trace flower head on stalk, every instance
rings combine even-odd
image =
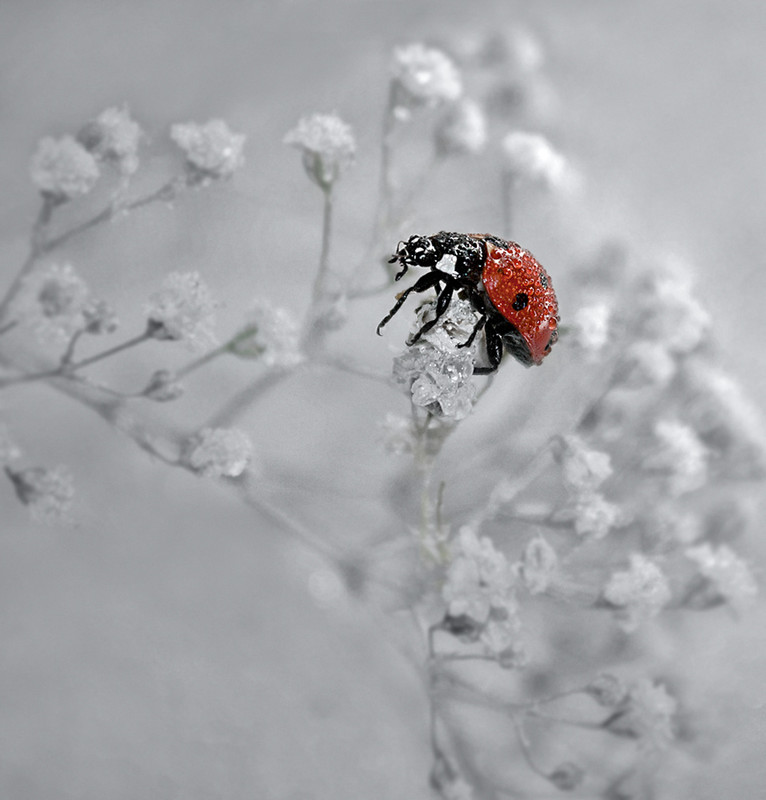
[[[239,477],[247,467],[252,456],[252,443],[247,434],[236,428],[205,428],[186,442],[184,460],[193,471],[205,477]]]
[[[630,559],[630,565],[627,570],[615,572],[603,588],[602,597],[607,605],[615,609],[615,615],[624,629],[629,632],[636,630],[641,623],[656,616],[671,599],[671,593],[667,579],[659,566],[642,554],[634,552]]]
[[[422,107],[432,107],[457,100],[462,95],[463,87],[460,72],[451,59],[441,50],[429,47],[421,43],[415,43],[395,48],[392,64],[392,87],[394,102],[394,114],[400,118],[406,118],[412,110]]]
[[[33,467],[16,470],[6,466],[5,470],[12,483],[19,500],[28,508],[34,521],[46,523],[54,523],[65,518],[71,506],[74,494],[74,487],[72,477],[68,469],[62,466],[54,468]]]
[[[666,748],[674,738],[673,724],[678,708],[678,703],[667,691],[663,685],[647,678],[638,681],[630,687],[626,696],[616,710],[603,724],[604,729],[616,735],[639,740],[641,748],[659,750]]]
[[[77,139],[96,159],[113,163],[123,176],[131,176],[139,167],[138,146],[144,134],[138,123],[132,119],[126,106],[107,108],[82,128],[78,134]]]
[[[304,359],[300,349],[300,329],[293,316],[286,309],[277,307],[265,300],[257,300],[252,305],[248,314],[248,322],[241,332],[233,338],[229,346],[229,351],[240,358],[259,359],[269,367],[282,368],[290,368],[300,363]]]
[[[435,130],[435,144],[437,154],[442,157],[468,155],[476,155],[484,149],[488,138],[486,117],[480,105],[475,101],[465,98],[447,107],[440,119]]]
[[[227,123],[220,119],[212,119],[206,123],[202,124],[192,122],[175,124],[171,127],[170,136],[174,143],[180,148],[184,155],[188,178],[192,184],[203,184],[213,180],[229,179],[243,162],[243,149],[246,136],[232,132]]]
[[[216,343],[216,337],[213,330],[216,306],[206,285],[197,272],[180,273],[175,272],[168,275],[159,291],[150,296],[146,309],[149,335],[157,339],[183,341],[193,350],[202,350]]]
[[[563,187],[571,177],[566,160],[550,143],[544,136],[520,131],[513,131],[505,136],[502,145],[506,173],[512,178],[539,183],[549,188]]]
[[[83,145],[70,135],[66,135],[59,138],[46,137],[41,140],[32,158],[30,172],[32,180],[43,196],[56,203],[62,203],[83,196],[91,191],[99,177],[100,172],[96,159]]]
[[[687,604],[693,607],[707,607],[721,603],[726,603],[737,612],[742,612],[754,604],[759,588],[747,563],[726,545],[715,547],[708,543],[686,549],[686,556],[697,565],[699,580],[695,591]]]
[[[356,142],[351,127],[335,114],[321,114],[317,113],[300,119],[296,127],[287,133],[283,143],[301,150],[304,168],[309,178],[326,193],[347,169],[353,165],[356,153]]]

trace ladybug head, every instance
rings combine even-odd
[[[407,267],[414,266],[428,268],[435,267],[443,254],[435,247],[432,237],[416,235],[413,235],[405,242],[400,243],[396,253],[391,259],[391,261],[399,261],[402,265]]]

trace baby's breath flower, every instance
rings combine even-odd
[[[675,359],[662,342],[649,340],[639,340],[628,346],[621,354],[619,366],[620,384],[628,388],[634,389],[652,386],[662,387],[668,384],[675,374],[677,369]]]
[[[699,573],[706,581],[705,588],[713,601],[718,600],[728,603],[734,610],[741,612],[753,605],[758,592],[757,584],[746,562],[724,544],[715,548],[708,543],[686,549],[686,556],[696,563]]]
[[[575,435],[569,435],[561,438],[563,446],[559,458],[562,469],[562,476],[567,489],[572,493],[576,493],[595,490],[612,475],[611,459],[609,454],[589,448],[581,438]]]
[[[247,434],[238,429],[216,428],[205,428],[186,442],[185,460],[191,469],[205,477],[237,477],[244,472],[252,456],[252,444]]]
[[[562,791],[572,791],[578,788],[583,782],[585,775],[584,770],[578,765],[572,762],[564,762],[557,767],[554,771],[547,776],[549,781],[558,789]]]
[[[596,676],[586,687],[585,692],[592,697],[600,705],[604,707],[615,707],[624,701],[628,693],[628,689],[618,677],[608,673],[603,673]]]
[[[183,273],[175,272],[167,276],[160,290],[151,296],[145,310],[148,318],[149,332],[155,339],[184,341],[192,350],[201,350],[216,343],[216,338],[213,331],[215,306],[209,291],[198,272]]]
[[[137,122],[132,119],[127,107],[109,107],[82,128],[77,137],[80,143],[98,159],[112,162],[123,176],[129,176],[136,172],[139,164],[137,152],[139,143],[144,134]]]
[[[600,302],[580,308],[575,314],[572,321],[575,344],[587,353],[596,356],[608,343],[610,334],[610,325],[612,310],[609,304],[605,302]]]
[[[677,711],[677,701],[669,695],[662,684],[653,682],[649,679],[642,679],[630,687],[628,695],[622,705],[604,724],[605,729],[617,735],[641,740],[642,746],[655,749],[665,749],[674,737],[673,730],[673,718]]]
[[[615,608],[617,617],[626,631],[633,631],[643,622],[656,616],[671,598],[671,592],[665,575],[657,565],[640,553],[633,553],[630,558],[630,565],[627,570],[614,573],[604,587],[602,595],[607,604]]]
[[[258,300],[253,303],[249,312],[247,325],[241,334],[234,337],[229,348],[232,353],[243,358],[260,358],[268,367],[289,368],[301,362],[304,358],[300,351],[300,330],[294,315],[285,309],[273,306],[269,301]]]
[[[483,111],[479,104],[469,99],[462,99],[453,105],[449,106],[442,116],[435,130],[435,143],[437,153],[442,156],[475,155],[483,150],[487,141],[487,122]]]
[[[310,179],[327,192],[341,175],[353,164],[356,151],[356,143],[351,127],[335,114],[314,114],[302,118],[294,129],[288,132],[283,140],[285,144],[298,148],[302,153],[304,168]]]
[[[118,328],[118,320],[115,311],[106,301],[90,299],[83,308],[84,331],[93,335],[111,334]]]
[[[696,490],[703,486],[707,479],[707,462],[708,452],[691,427],[677,420],[659,420],[653,428],[657,446],[644,460],[644,467],[649,470],[662,472],[668,475],[669,489],[676,496]]]
[[[392,413],[387,413],[384,419],[379,425],[383,444],[387,452],[396,455],[403,455],[413,453],[416,445],[417,432],[411,416],[405,416]]]
[[[147,398],[159,402],[168,402],[176,399],[184,394],[184,386],[179,382],[174,374],[168,370],[162,369],[154,372],[141,395]]]
[[[27,322],[31,325],[42,340],[67,341],[75,333],[84,329],[88,323],[87,315],[93,308],[89,290],[87,285],[70,264],[51,264],[45,268],[34,272],[27,279],[25,288],[26,304],[28,308]]]
[[[12,437],[7,424],[1,423],[0,426],[0,466],[5,467],[22,456],[21,450]]]
[[[526,546],[521,560],[520,571],[524,583],[531,594],[540,594],[547,589],[558,565],[558,559],[555,550],[542,536],[538,535],[529,541]]]
[[[203,183],[210,180],[230,178],[243,161],[243,148],[246,137],[242,134],[233,133],[225,121],[220,119],[213,119],[204,124],[191,122],[174,124],[171,128],[170,137],[182,151],[186,159],[186,167],[192,182]]]
[[[41,140],[31,162],[31,179],[42,194],[57,202],[64,202],[84,195],[91,191],[99,176],[99,168],[94,156],[69,134],[57,139],[46,137]]]
[[[575,532],[583,538],[602,539],[614,528],[624,524],[625,518],[623,510],[617,505],[605,499],[601,492],[591,491],[578,493],[571,505],[564,511],[564,515],[572,519],[574,523]]]
[[[513,131],[505,136],[501,143],[507,171],[514,177],[541,183],[551,188],[562,186],[567,180],[568,167],[565,158],[554,149],[547,139],[541,135],[528,133],[521,131]]]
[[[463,527],[460,531],[453,548],[452,560],[448,568],[442,595],[448,606],[448,616],[457,618],[466,617],[481,626],[487,623],[491,610],[516,611],[515,599],[513,595],[514,577],[506,557],[496,549],[488,537],[479,537],[469,527]]]
[[[67,468],[60,466],[55,468],[33,467],[16,471],[6,466],[6,473],[12,482],[16,493],[20,501],[27,506],[33,519],[38,522],[53,523],[65,517],[70,509],[74,493],[73,480]]]
[[[451,59],[439,49],[428,47],[420,42],[395,48],[392,65],[392,74],[395,109],[396,116],[407,116],[409,110],[424,106],[434,106],[457,100],[463,92],[462,81],[459,71]]]
[[[485,653],[495,659],[503,669],[513,669],[522,667],[526,664],[527,656],[520,635],[521,623],[516,613],[515,604],[510,604],[503,608],[493,608],[490,612],[488,619],[480,631],[478,640],[483,645]]]

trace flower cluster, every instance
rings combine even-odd
[[[135,173],[139,167],[138,148],[144,134],[139,124],[132,119],[127,107],[112,107],[106,109],[82,128],[78,134],[77,139],[96,159],[113,163],[123,176],[129,176]]]
[[[452,60],[441,50],[427,46],[421,43],[415,43],[395,49],[392,65],[392,75],[395,109],[398,116],[406,117],[410,110],[425,106],[435,106],[455,101],[461,96],[463,89],[462,80],[459,71]]]
[[[90,192],[98,180],[100,172],[96,158],[79,142],[72,135],[66,135],[59,138],[45,137],[40,142],[33,156],[30,169],[32,181],[44,196],[57,203],[65,202],[77,198]]]
[[[285,135],[284,143],[301,150],[304,168],[310,179],[326,192],[354,162],[356,151],[356,143],[351,127],[335,114],[314,114],[301,119],[295,127]]]
[[[294,316],[284,308],[277,307],[265,300],[258,300],[253,303],[248,313],[248,322],[244,329],[234,337],[229,346],[230,352],[242,358],[258,358],[269,367],[289,369],[300,363],[303,359],[300,347],[300,333],[299,326]]]
[[[227,123],[220,119],[213,119],[203,124],[191,122],[174,124],[170,131],[170,137],[183,153],[189,179],[194,184],[203,184],[211,180],[229,179],[243,162],[243,149],[245,141],[245,135],[232,132]]]
[[[245,471],[252,457],[252,443],[247,434],[240,430],[231,428],[205,428],[186,442],[184,460],[191,470],[205,477],[215,478],[222,477],[238,477]]]
[[[28,508],[34,521],[46,523],[53,523],[65,518],[70,510],[74,494],[73,479],[68,469],[63,466],[54,468],[32,467],[16,470],[6,465],[5,470],[12,483],[18,499]]]
[[[192,350],[203,350],[217,341],[213,328],[215,320],[215,304],[207,286],[197,272],[179,273],[175,272],[168,275],[159,291],[151,296],[145,310],[148,320],[148,332],[154,339],[182,341]]]
[[[614,572],[603,589],[602,596],[607,605],[615,609],[615,615],[625,630],[632,631],[638,628],[640,624],[656,616],[670,600],[672,596],[667,579],[658,565],[639,552],[630,556],[630,564],[627,570]]]

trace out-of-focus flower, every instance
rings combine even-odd
[[[676,700],[668,694],[664,686],[649,679],[642,679],[631,686],[628,695],[620,707],[603,725],[606,730],[617,735],[640,740],[642,747],[656,750],[666,748],[674,738],[673,721],[678,705]]]
[[[215,304],[207,287],[198,272],[183,273],[175,272],[168,275],[164,281],[160,290],[151,296],[145,310],[148,318],[148,329],[151,336],[156,339],[184,341],[192,350],[201,350],[216,343],[216,337],[213,331],[215,319]]]
[[[141,395],[147,398],[159,402],[168,402],[176,399],[183,395],[184,391],[184,386],[177,379],[174,373],[168,370],[161,369],[154,372]]]
[[[449,106],[440,119],[435,130],[435,142],[437,155],[445,156],[475,155],[483,150],[487,141],[487,123],[485,115],[479,104],[469,99],[463,99]]]
[[[495,659],[500,666],[505,669],[519,669],[527,664],[527,655],[521,635],[521,623],[516,611],[515,605],[492,609],[486,622],[479,633],[478,640],[483,647],[486,654]]]
[[[309,178],[325,191],[329,190],[338,179],[354,162],[356,151],[356,143],[351,127],[335,114],[314,114],[301,119],[295,128],[288,132],[283,142],[300,150],[302,154],[304,168]]]
[[[607,673],[603,673],[596,676],[588,685],[585,689],[585,692],[592,697],[600,705],[604,707],[615,707],[624,701],[629,691],[621,679],[611,674]]]
[[[139,167],[138,146],[144,134],[137,122],[132,119],[127,107],[109,107],[82,128],[77,137],[81,144],[98,159],[114,163],[121,174],[125,176],[133,175]]]
[[[572,791],[578,788],[583,782],[585,775],[584,770],[578,765],[572,762],[565,762],[560,765],[551,773],[547,776],[549,781],[558,789],[562,791]]]
[[[572,325],[575,345],[590,355],[596,355],[608,344],[610,335],[610,324],[612,313],[611,306],[606,302],[600,302],[578,309],[573,318]]]
[[[42,340],[65,341],[69,340],[73,334],[86,328],[89,319],[86,315],[94,310],[88,286],[70,264],[51,264],[45,268],[32,272],[27,279],[24,291],[25,301],[26,322],[31,325]]]
[[[41,140],[32,158],[30,171],[32,180],[41,193],[56,202],[64,202],[84,195],[91,191],[99,177],[99,168],[94,156],[73,137],[68,134],[58,139],[46,137]]]
[[[542,536],[538,535],[529,541],[524,550],[520,565],[520,574],[530,594],[540,594],[547,589],[558,566],[558,560],[555,550]]]
[[[505,136],[502,142],[502,149],[506,169],[512,177],[541,183],[550,188],[562,187],[570,177],[567,163],[564,157],[556,151],[544,136],[520,131],[513,131]]]
[[[700,576],[705,579],[698,594],[707,596],[707,605],[712,605],[718,602],[725,602],[738,612],[743,611],[754,604],[758,591],[757,583],[747,563],[726,545],[721,545],[715,548],[708,543],[686,549],[686,556],[696,563]]]
[[[5,467],[14,461],[21,457],[22,453],[20,448],[13,439],[6,424],[0,422],[0,466]]]
[[[676,373],[676,361],[665,345],[661,341],[647,340],[639,340],[629,345],[622,351],[618,367],[619,373],[619,384],[627,388],[636,389],[650,386],[661,387],[666,386]]]
[[[300,349],[300,335],[299,326],[294,317],[285,309],[273,306],[269,301],[259,300],[253,303],[248,313],[248,320],[246,326],[240,334],[234,337],[229,347],[230,352],[242,358],[259,358],[269,367],[289,368],[301,362],[303,358]]]
[[[65,518],[71,506],[74,494],[74,487],[72,477],[68,469],[62,466],[54,468],[36,467],[14,470],[7,466],[5,470],[13,485],[19,500],[28,508],[33,519],[38,522],[53,523]]]
[[[406,416],[388,413],[380,424],[381,436],[386,451],[395,455],[401,455],[413,453],[416,445],[417,432],[411,416]]]
[[[616,572],[612,575],[603,590],[602,595],[607,604],[615,608],[617,617],[626,631],[633,631],[642,623],[657,615],[672,597],[666,576],[657,565],[642,554],[635,553],[630,556],[630,565],[627,570]]]
[[[90,334],[97,335],[114,333],[118,326],[118,320],[115,311],[106,301],[90,299],[83,309],[84,331]]]
[[[242,430],[231,428],[205,428],[186,442],[185,461],[192,470],[206,477],[236,477],[242,474],[248,465],[252,455],[252,444],[250,438]]]
[[[611,458],[609,454],[589,448],[581,438],[575,435],[569,435],[561,438],[562,448],[558,456],[562,469],[562,476],[566,487],[571,493],[588,492],[597,490],[612,474]]]
[[[220,119],[213,119],[203,124],[191,122],[174,124],[171,128],[170,137],[185,155],[187,170],[193,183],[202,183],[211,180],[230,178],[243,162],[243,149],[246,137],[242,134],[233,133],[226,122]]]
[[[395,48],[392,65],[392,76],[394,96],[394,112],[397,116],[406,118],[410,110],[425,106],[434,106],[457,100],[463,92],[462,80],[458,68],[443,51],[418,43]]]
[[[668,485],[671,492],[677,496],[696,490],[704,485],[708,477],[707,463],[708,451],[691,427],[677,420],[658,420],[654,427],[654,434],[658,445],[645,458],[643,464],[647,470],[662,472],[668,476]]]
[[[595,491],[579,492],[571,503],[561,512],[557,515],[558,519],[566,518],[573,521],[576,534],[584,538],[603,539],[613,528],[622,526],[626,521],[625,513],[618,505],[607,500],[600,492]]]

